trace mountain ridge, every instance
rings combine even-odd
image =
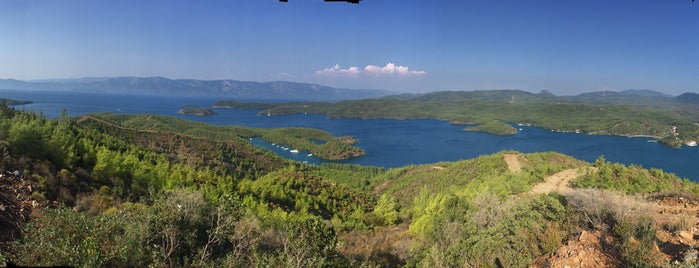
[[[252,81],[224,80],[171,79],[157,76],[155,77],[96,77],[59,79],[36,81],[24,81],[12,79],[0,79],[0,88],[20,90],[63,90],[83,92],[122,93],[145,95],[183,96],[212,97],[272,99],[337,101],[338,100],[371,98],[391,95],[390,91],[371,89],[354,89],[338,88],[310,83],[283,81],[256,82]]]

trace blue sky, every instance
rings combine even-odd
[[[205,1],[60,1],[0,0],[0,78],[33,79],[68,78],[104,76],[162,76],[170,78],[227,79],[258,81],[282,80],[314,83],[347,88],[374,88],[411,92],[442,90],[521,89],[535,92],[548,90],[560,95],[602,90],[653,89],[676,95],[685,92],[699,92],[699,4],[686,0],[638,0],[533,1],[510,0],[456,1],[364,0],[358,5],[317,0],[290,0],[286,3],[270,0]]]

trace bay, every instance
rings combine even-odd
[[[106,112],[128,114],[151,113],[172,116],[219,125],[238,125],[262,128],[293,127],[305,127],[322,129],[336,136],[352,136],[358,139],[357,145],[367,151],[366,155],[339,162],[386,167],[398,167],[413,164],[424,164],[442,161],[453,161],[472,158],[505,150],[514,150],[527,153],[532,152],[557,151],[590,162],[602,155],[609,161],[627,164],[636,164],[648,168],[659,168],[694,181],[699,181],[699,169],[696,164],[699,159],[699,147],[685,147],[673,149],[655,142],[650,138],[629,138],[625,137],[553,132],[539,128],[526,126],[515,126],[521,129],[516,135],[501,136],[484,133],[463,131],[464,127],[437,120],[332,119],[319,115],[257,116],[258,111],[250,110],[216,109],[217,115],[206,117],[178,115],[177,110],[186,103],[209,108],[218,98],[200,98],[114,95],[65,92],[17,91],[0,90],[0,97],[5,98],[34,101],[33,104],[14,107],[42,113],[49,118],[59,118],[62,108],[66,109],[70,117],[88,113]],[[324,161],[305,152],[293,153],[259,139],[252,139],[252,144],[268,149],[286,158],[315,164],[334,161]]]

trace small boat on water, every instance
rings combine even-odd
[[[697,142],[695,141],[690,141],[686,143],[686,145],[692,147],[697,146]]]
[[[298,153],[299,151],[295,149],[290,150],[291,153]]]
[[[314,155],[313,154],[310,153],[306,156],[310,157]]]

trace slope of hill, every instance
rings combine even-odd
[[[287,161],[256,148],[240,137],[245,129],[211,126],[167,117],[102,115],[50,120],[35,114],[2,107],[0,118],[0,150],[4,153],[0,166],[0,220],[5,228],[0,233],[0,261],[32,266],[127,267],[141,266],[282,267],[393,267],[404,266],[437,267],[515,267],[579,265],[583,259],[585,266],[643,266],[696,265],[699,185],[658,170],[610,163],[601,158],[591,164],[557,153],[533,153],[503,152],[468,160],[405,167],[388,170],[352,165],[311,166]]]
[[[674,98],[674,100],[678,101],[679,102],[693,104],[699,104],[699,94],[695,93],[684,93]]]
[[[651,90],[627,89],[629,90],[624,90],[620,92],[619,93],[623,95],[638,96],[656,97],[665,98],[671,98],[674,96],[657,91]]]
[[[20,105],[30,104],[34,102],[31,101],[17,100],[2,98],[0,98],[0,104],[3,105],[11,106]]]

